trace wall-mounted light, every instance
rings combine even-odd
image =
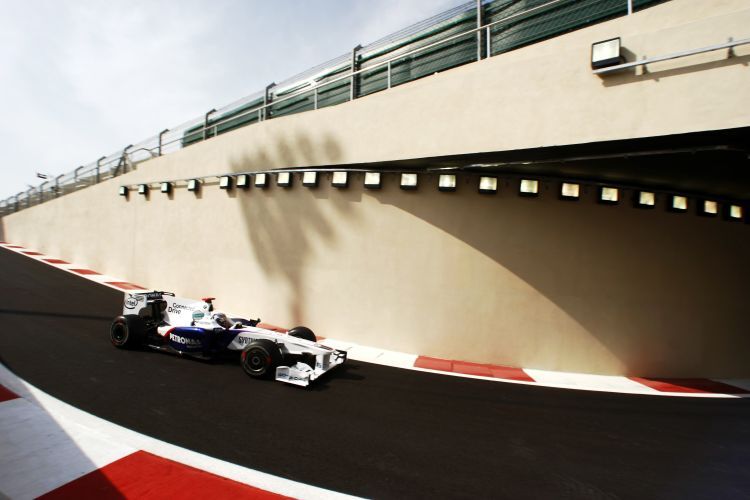
[[[688,201],[687,197],[679,195],[672,195],[669,207],[669,210],[675,212],[686,212],[688,209]]]
[[[127,197],[129,193],[129,188],[126,186],[120,186],[119,189],[119,195],[121,196],[125,196]]]
[[[378,172],[365,172],[364,184],[365,188],[370,189],[380,189],[381,185],[381,174]]]
[[[576,183],[571,183],[563,182],[561,185],[560,194],[560,198],[566,200],[575,200],[579,199],[580,195],[580,185]]]
[[[187,183],[187,187],[188,191],[195,192],[199,191],[200,185],[200,181],[197,179],[189,179]]]
[[[219,188],[221,189],[228,190],[232,189],[232,177],[227,175],[219,177]]]
[[[623,63],[624,59],[621,54],[621,40],[620,37],[593,43],[591,50],[591,69],[597,69],[612,66]]]
[[[414,173],[402,173],[401,176],[400,185],[401,189],[406,190],[413,190],[417,189],[418,181],[418,174]]]
[[[303,182],[303,186],[308,187],[317,187],[318,183],[318,172],[312,171],[307,171],[303,173],[303,177],[302,182]]]
[[[744,213],[743,207],[739,205],[730,205],[727,210],[726,215],[727,215],[727,219],[732,220],[742,220]]]
[[[287,172],[281,172],[277,174],[277,186],[283,187],[287,188],[292,186],[292,178],[291,173]]]
[[[170,182],[162,182],[160,186],[160,192],[162,193],[169,194],[172,190],[172,183]]]
[[[446,192],[451,192],[456,191],[456,175],[452,174],[440,174],[438,182],[438,187],[439,191]]]
[[[255,174],[255,180],[254,184],[256,187],[265,188],[267,185],[267,174],[263,173],[259,173],[261,174]]]
[[[528,179],[522,179],[520,183],[519,190],[519,194],[523,196],[537,196],[539,189],[539,184],[538,180]]]
[[[236,177],[236,187],[241,189],[245,189],[249,188],[250,184],[250,182],[249,175],[245,174],[241,174]]]
[[[147,195],[149,191],[149,186],[146,184],[140,184],[138,187],[138,194],[141,195]]]
[[[699,205],[699,214],[705,216],[713,217],[717,215],[719,210],[717,202],[712,200],[703,200]]]
[[[619,189],[614,187],[600,186],[598,194],[598,202],[605,204],[617,204],[619,201]]]
[[[493,194],[497,192],[497,178],[492,176],[481,176],[479,181],[479,185],[478,187],[479,193],[486,194]]]
[[[332,186],[339,188],[343,188],[347,187],[348,183],[348,172],[344,171],[337,171],[333,172],[332,179]]]
[[[647,191],[639,191],[636,196],[635,205],[640,208],[654,208],[656,201],[656,197],[655,193]]]

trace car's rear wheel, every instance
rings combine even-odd
[[[144,340],[146,331],[146,325],[143,319],[136,315],[127,315],[123,316],[118,316],[112,323],[110,331],[110,339],[112,344],[118,348],[133,348],[141,346]]]
[[[317,338],[312,330],[306,327],[302,326],[297,326],[288,331],[288,333],[290,336],[314,342],[317,342]]]
[[[275,372],[276,367],[282,363],[283,357],[279,348],[273,341],[262,339],[257,339],[250,343],[242,352],[242,366],[244,371],[252,377],[261,378],[272,376]]]

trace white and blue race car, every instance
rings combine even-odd
[[[200,359],[213,359],[234,352],[239,352],[243,369],[250,377],[261,378],[273,377],[279,381],[301,386],[306,386],[331,369],[344,363],[347,357],[346,352],[333,349],[318,343],[314,333],[307,327],[296,327],[287,331],[266,325],[259,324],[260,320],[249,320],[242,318],[229,318],[223,313],[213,311],[213,297],[198,300],[175,297],[173,293],[160,291],[125,294],[123,314],[114,319],[110,331],[110,340],[116,348],[147,348]]]

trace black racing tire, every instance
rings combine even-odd
[[[144,320],[137,315],[117,316],[113,321],[110,330],[110,340],[113,345],[118,348],[137,348],[143,345],[146,334],[146,324]]]
[[[290,336],[314,342],[317,342],[317,338],[312,330],[306,327],[302,326],[298,326],[293,328],[287,332]]]
[[[256,378],[269,378],[275,375],[275,370],[283,361],[283,356],[278,346],[273,341],[265,339],[256,339],[249,344],[242,352],[241,360],[243,370],[250,376]]]

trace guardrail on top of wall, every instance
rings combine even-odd
[[[139,163],[232,130],[268,119],[339,104],[452,68],[499,54],[643,8],[666,0],[474,0],[458,6],[363,47],[357,46],[350,52],[256,93],[184,123],[164,130],[158,134],[62,175],[38,175],[45,180],[37,186],[0,201],[0,216],[33,206],[120,175],[136,168]]]

